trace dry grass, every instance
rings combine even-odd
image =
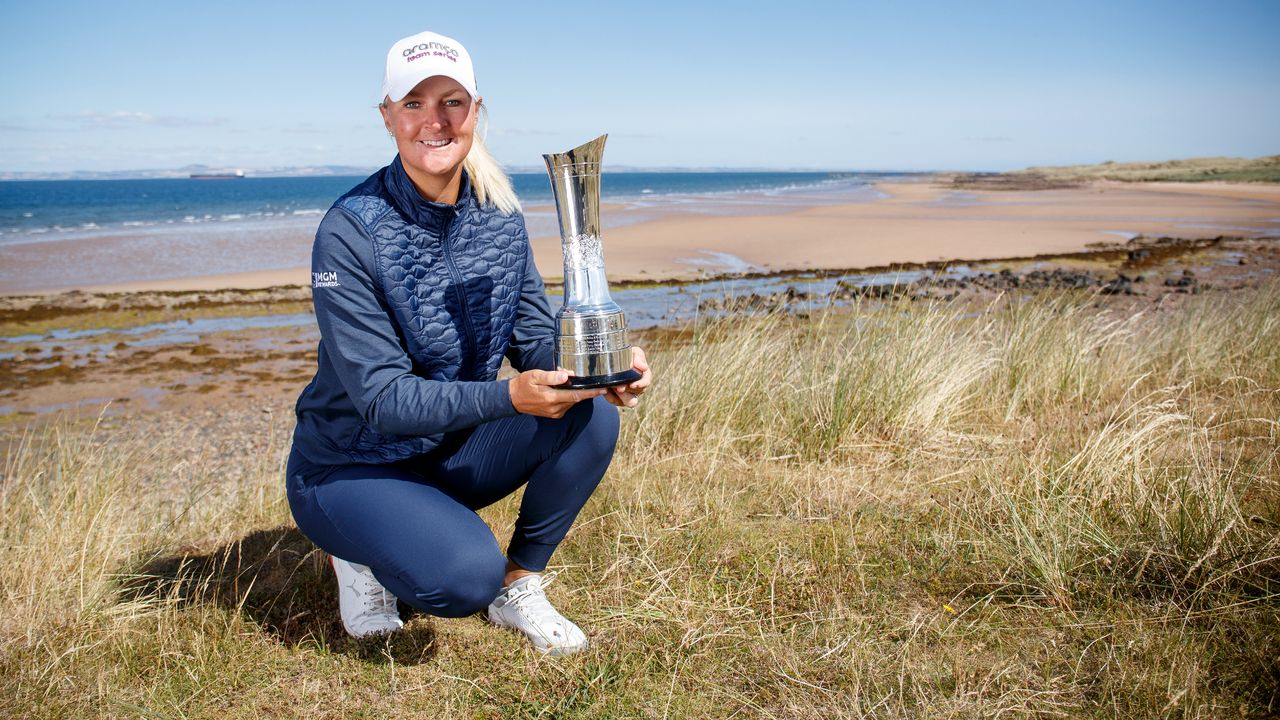
[[[563,576],[550,594],[592,636],[593,648],[582,656],[549,661],[478,619],[440,620],[419,616],[392,642],[353,642],[342,635],[322,557],[291,526],[280,483],[291,420],[262,415],[260,447],[228,462],[180,451],[183,425],[146,436],[67,425],[37,432],[8,450],[0,486],[2,715],[31,717],[763,717],[1263,717],[1280,711],[1280,287],[1274,286],[1118,320],[1083,297],[1007,298],[975,311],[944,305],[877,305],[801,318],[778,316],[713,322],[650,352],[662,375],[642,409],[625,414],[622,442],[608,477],[555,559]],[[508,534],[516,506],[513,498],[484,512],[501,537]]]
[[[1110,161],[1092,165],[1033,167],[1023,172],[1057,180],[1074,180],[1163,181],[1196,182],[1207,181],[1280,183],[1280,154],[1250,159],[1227,157],[1212,157],[1150,162],[1136,162],[1118,163]]]

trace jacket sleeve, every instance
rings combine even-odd
[[[422,436],[474,426],[486,421],[517,414],[510,401],[507,382],[446,382],[426,379],[414,374],[412,361],[405,350],[378,285],[372,242],[358,222],[341,208],[334,208],[325,216],[318,229],[312,257],[313,301],[324,348],[347,395],[365,422],[381,435]]]
[[[555,330],[554,317],[550,310],[542,278],[535,264],[531,246],[526,261],[516,320],[507,356],[516,370],[523,371],[531,369],[555,370],[554,336]]]

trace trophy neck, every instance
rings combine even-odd
[[[570,269],[566,261],[564,280],[564,307],[573,308],[579,311],[619,311],[609,292],[605,270],[602,265],[598,267]]]

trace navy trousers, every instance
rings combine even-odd
[[[605,473],[616,444],[619,423],[617,410],[601,397],[576,404],[559,420],[518,415],[447,435],[441,445],[426,455],[390,465],[315,466],[293,451],[288,462],[287,493],[292,513],[301,531],[326,552],[349,561],[369,566],[378,580],[401,600],[431,615],[461,617],[486,608],[502,588],[507,557],[526,570],[541,571]],[[522,484],[526,487],[506,556],[501,552],[493,533],[475,512],[515,492]]]

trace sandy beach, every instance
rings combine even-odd
[[[936,183],[883,183],[876,186],[886,197],[872,202],[807,209],[792,213],[759,217],[675,218],[612,230],[605,241],[610,276],[622,279],[683,278],[730,269],[715,261],[720,254],[732,255],[758,270],[850,269],[951,260],[977,260],[1083,252],[1104,243],[1118,243],[1136,235],[1199,238],[1226,235],[1253,237],[1280,234],[1280,186],[1158,184],[1130,185],[1103,183],[1080,189],[1040,191],[988,192],[955,191]],[[559,247],[555,237],[534,240],[536,258],[545,276],[558,275]]]
[[[605,251],[610,277],[616,280],[686,280],[744,272],[854,269],[955,260],[980,260],[1081,252],[1107,244],[1120,243],[1136,235],[1192,239],[1225,236],[1251,238],[1280,235],[1280,186],[1215,183],[1125,183],[1099,182],[1080,188],[1032,191],[958,190],[941,181],[879,183],[873,200],[768,214],[700,215],[693,213],[668,213],[651,220],[605,230]],[[102,272],[84,273],[85,282],[35,290],[41,294],[77,290],[92,292],[176,291],[306,284],[309,275],[306,267],[227,274],[197,275],[130,282],[93,282],[108,276],[111,263],[151,262],[147,257],[100,257],[92,264]],[[559,237],[545,235],[532,239],[538,266],[549,281],[557,281],[562,272]],[[39,243],[10,248],[5,260],[12,278],[49,260],[49,250]],[[296,254],[305,258],[306,237],[288,239],[304,248]],[[0,284],[0,294],[31,293],[8,288]],[[606,205],[602,215],[626,211]],[[546,212],[551,208],[528,208],[527,212]]]

